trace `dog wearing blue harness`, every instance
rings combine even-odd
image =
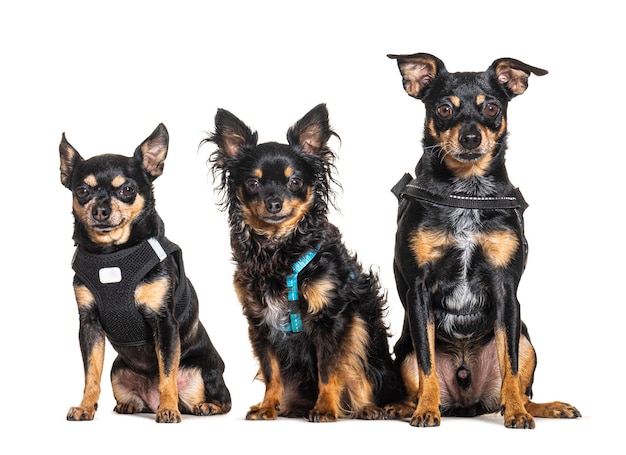
[[[344,418],[385,419],[385,406],[402,398],[404,389],[399,373],[395,370],[390,354],[388,329],[384,321],[386,301],[375,272],[364,270],[354,254],[348,251],[338,228],[328,221],[328,207],[332,202],[334,178],[334,154],[326,144],[336,134],[329,126],[327,107],[320,103],[287,131],[287,144],[272,142],[257,144],[257,133],[228,111],[219,108],[215,117],[215,132],[201,143],[212,142],[219,148],[208,159],[219,182],[217,189],[223,196],[222,207],[228,211],[232,251],[235,264],[234,287],[249,324],[249,336],[254,354],[260,365],[258,376],[266,385],[263,401],[249,409],[246,418],[250,420],[273,420],[280,416],[305,417],[312,422],[329,422]]]

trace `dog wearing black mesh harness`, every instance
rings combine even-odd
[[[78,306],[80,346],[84,364],[85,384],[81,405],[69,408],[67,420],[93,420],[97,409],[104,358],[105,340],[109,340],[118,355],[112,365],[111,378],[117,413],[154,413],[158,423],[179,423],[182,414],[207,415],[228,413],[231,408],[231,397],[223,377],[224,363],[199,319],[198,298],[190,280],[186,277],[180,248],[166,237],[164,223],[156,211],[152,183],[162,173],[168,150],[169,135],[164,125],[160,124],[146,140],[141,143],[130,157],[114,154],[102,154],[85,160],[63,135],[59,148],[61,183],[72,192],[75,252],[72,264],[75,274],[73,286]]]

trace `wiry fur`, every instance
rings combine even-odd
[[[402,396],[402,384],[392,364],[388,341],[388,329],[384,321],[386,309],[385,295],[374,272],[364,270],[354,254],[344,245],[340,231],[328,221],[327,215],[332,196],[334,154],[326,144],[336,133],[329,127],[327,107],[321,103],[287,130],[287,144],[272,142],[257,144],[257,134],[230,112],[219,108],[215,118],[215,131],[203,142],[214,142],[219,148],[211,155],[210,164],[219,182],[217,187],[223,197],[223,208],[228,210],[233,258],[235,263],[234,286],[249,324],[249,338],[260,368],[258,377],[267,385],[263,402],[250,408],[246,419],[258,420],[274,419],[278,416],[307,416],[310,421],[331,421],[348,417],[377,419],[385,417],[382,407]],[[303,330],[299,333],[285,332],[288,316],[286,278],[295,262],[313,248],[319,248],[316,257],[299,273],[298,282]]]

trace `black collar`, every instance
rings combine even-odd
[[[513,194],[510,196],[501,196],[479,197],[460,194],[441,195],[435,194],[417,185],[417,180],[407,173],[400,180],[392,189],[392,191],[398,199],[408,197],[425,201],[435,204],[440,205],[457,208],[476,209],[519,209],[523,212],[528,206],[521,193],[518,188],[513,188]]]

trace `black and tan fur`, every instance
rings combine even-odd
[[[192,284],[184,277],[181,252],[177,251],[153,267],[134,289],[134,303],[129,303],[132,312],[134,307],[145,322],[148,339],[139,343],[122,343],[112,339],[103,327],[99,306],[93,293],[77,274],[73,280],[79,315],[79,341],[84,364],[85,381],[84,394],[80,405],[69,409],[67,420],[93,420],[100,395],[106,338],[119,354],[112,365],[111,380],[116,403],[115,411],[124,414],[147,412],[155,413],[157,422],[181,422],[181,414],[208,415],[226,413],[231,409],[231,398],[223,378],[224,364],[198,317],[198,300]],[[150,237],[166,242],[164,223],[156,211],[152,183],[162,172],[168,149],[168,131],[161,123],[148,138],[139,145],[131,157],[113,154],[99,155],[86,160],[72,147],[63,134],[60,146],[60,174],[62,184],[73,192],[74,240],[78,250],[87,256],[116,258],[126,250],[140,245]],[[176,314],[176,302],[174,297],[179,289],[185,289],[188,305],[182,314]]]
[[[314,422],[328,422],[343,418],[380,419],[385,417],[383,406],[399,399],[403,390],[400,378],[393,368],[384,318],[386,302],[377,277],[373,272],[364,270],[353,253],[346,249],[339,229],[327,220],[328,206],[332,194],[334,153],[326,146],[329,139],[337,134],[329,127],[327,107],[320,103],[287,131],[287,143],[257,143],[257,133],[228,111],[220,108],[215,117],[215,131],[205,142],[213,142],[219,147],[211,156],[212,168],[221,181],[219,185],[229,217],[232,252],[235,264],[234,287],[249,324],[249,338],[260,367],[258,375],[267,387],[262,402],[249,408],[246,418],[250,420],[270,420],[282,416],[303,416]],[[298,309],[302,319],[302,332],[285,332],[289,317],[286,280],[293,264],[309,251],[317,248],[317,254],[299,274],[298,287],[300,298]]]
[[[441,416],[470,416],[502,411],[505,426],[511,428],[535,428],[534,417],[575,418],[581,415],[575,407],[561,402],[539,404],[531,401],[536,355],[520,313],[517,290],[526,262],[527,245],[524,235],[522,214],[526,203],[509,180],[505,166],[507,124],[506,111],[509,100],[526,91],[531,73],[541,76],[548,72],[509,58],[498,59],[484,72],[449,73],[441,60],[429,54],[420,53],[411,55],[388,55],[398,63],[406,93],[424,103],[426,110],[423,140],[424,152],[415,169],[415,180],[401,184],[396,192],[400,197],[394,263],[398,294],[406,310],[403,330],[394,348],[397,365],[401,370],[411,401],[388,409],[392,417],[410,416],[411,426],[439,426]]]

